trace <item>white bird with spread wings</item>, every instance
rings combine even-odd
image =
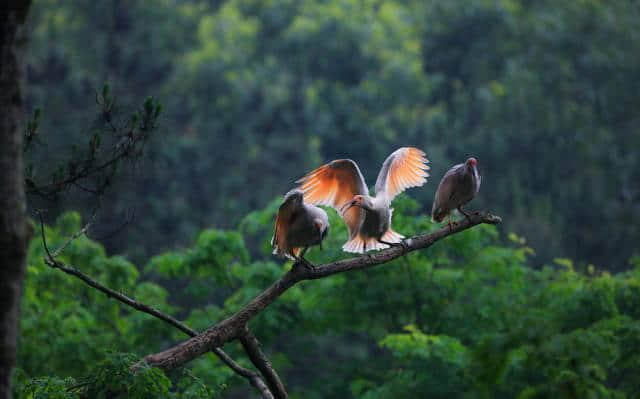
[[[414,147],[403,147],[392,153],[384,162],[378,176],[375,187],[375,196],[370,196],[364,179],[356,163],[349,159],[335,160],[316,169],[297,181],[304,195],[304,201],[311,204],[330,206],[337,210],[347,225],[349,232],[349,239],[342,248],[346,252],[363,253],[369,250],[378,250],[399,244],[404,237],[391,229],[391,220],[393,209],[389,207],[394,198],[408,188],[421,186],[427,181],[429,166],[424,152]]]

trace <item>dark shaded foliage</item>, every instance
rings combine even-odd
[[[42,165],[53,163],[52,154],[64,153],[90,123],[92,89],[109,80],[121,104],[127,106],[150,94],[161,97],[164,105],[163,132],[149,142],[150,154],[106,202],[100,225],[117,225],[135,207],[136,223],[104,243],[112,252],[129,254],[138,262],[159,251],[189,242],[201,229],[213,225],[233,228],[246,212],[289,190],[294,179],[327,160],[347,156],[359,162],[366,176],[373,176],[388,153],[401,144],[423,147],[432,161],[433,180],[413,195],[429,210],[437,179],[453,164],[472,154],[478,158],[486,180],[475,207],[490,208],[505,218],[505,229],[527,236],[536,249],[537,266],[561,255],[614,270],[624,270],[639,238],[639,212],[638,117],[640,73],[639,8],[635,2],[585,0],[569,2],[509,0],[397,1],[259,1],[247,0],[138,3],[75,0],[67,2],[41,1],[35,5],[31,23],[34,30],[29,62],[29,103],[42,108],[41,130],[55,144],[37,159]]]
[[[592,268],[583,273],[575,271],[569,259],[556,259],[555,263],[536,271],[528,264],[532,251],[519,236],[511,235],[509,243],[502,243],[494,227],[481,226],[450,237],[428,249],[365,272],[352,272],[296,285],[250,323],[293,397],[315,398],[476,397],[506,398],[521,397],[636,397],[640,388],[634,376],[640,371],[640,322],[636,304],[640,303],[640,262],[634,258],[631,271],[614,275]],[[22,323],[23,336],[19,356],[18,390],[57,390],[86,381],[87,367],[102,376],[114,375],[107,364],[133,358],[105,356],[104,349],[142,354],[160,350],[186,336],[155,318],[131,310],[42,263],[43,250],[39,239],[31,244]],[[242,235],[235,231],[205,230],[190,249],[165,253],[152,259],[141,274],[123,257],[107,257],[102,246],[84,237],[73,242],[61,258],[104,283],[168,313],[180,315],[188,325],[201,330],[233,313],[278,278],[292,263],[280,265],[271,260],[268,247],[249,257]],[[173,392],[179,396],[194,389],[213,388],[225,397],[245,397],[252,388],[213,356],[203,356],[175,376],[149,371],[149,376],[126,376],[126,388],[143,392]],[[410,235],[436,228],[426,216],[417,214],[417,203],[404,198],[397,203],[396,230]],[[278,203],[276,199],[268,208],[248,215],[243,224],[244,235],[267,242]],[[334,212],[330,212],[334,229],[323,251],[311,250],[309,260],[320,263],[345,257],[338,248],[348,233]],[[52,248],[80,226],[78,214],[67,214],[45,232]],[[192,283],[170,294],[162,285],[154,282],[177,276]],[[242,364],[249,363],[235,342],[224,347]],[[93,382],[91,386],[101,392],[118,388]],[[45,374],[57,377],[28,380]]]

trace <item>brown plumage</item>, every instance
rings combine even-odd
[[[474,158],[470,158],[463,164],[458,164],[452,167],[444,176],[440,182],[436,192],[432,210],[432,220],[436,222],[442,222],[446,216],[450,215],[451,211],[456,209],[469,218],[469,214],[461,207],[471,201],[479,191],[481,180],[477,167],[477,160]],[[451,222],[449,219],[449,225],[451,228]]]
[[[335,160],[314,170],[298,181],[300,188],[304,193],[304,200],[312,204],[330,206],[337,210],[347,225],[349,232],[349,240],[343,247],[343,251],[361,253],[374,249],[382,249],[400,242],[403,236],[391,230],[391,216],[393,211],[390,207],[391,201],[407,188],[421,186],[427,181],[429,167],[424,152],[416,148],[404,147],[393,152],[384,162],[377,178],[374,197],[370,196],[364,178],[355,162],[348,159]]]
[[[303,200],[303,193],[299,190],[293,190],[285,195],[283,202],[279,208],[276,218],[274,233],[271,243],[274,254],[287,257],[304,263],[310,265],[304,258],[304,254],[310,246],[319,245],[326,236],[329,226],[328,218],[325,211],[313,205],[305,204]]]

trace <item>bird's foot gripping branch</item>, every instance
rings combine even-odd
[[[501,218],[487,212],[470,214],[469,218],[463,219],[450,228],[445,227],[428,234],[416,236],[405,240],[405,246],[396,246],[375,253],[317,266],[313,269],[301,267],[293,268],[268,288],[257,296],[240,310],[226,319],[210,327],[203,332],[165,351],[149,355],[142,360],[150,365],[166,370],[177,368],[215,348],[223,345],[227,342],[243,336],[247,322],[261,312],[287,290],[300,281],[316,279],[348,271],[365,269],[391,261],[410,252],[427,248],[443,238],[460,232],[479,224],[497,224],[501,222]]]

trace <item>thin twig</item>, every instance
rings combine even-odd
[[[57,249],[52,253],[47,255],[51,258],[56,258],[62,251],[64,251],[71,242],[83,235],[85,235],[96,216],[97,212],[97,208],[95,208],[89,220],[80,230],[76,232],[72,235]],[[42,217],[41,222],[42,224]]]
[[[99,190],[87,187],[82,185],[76,181],[72,183],[73,185],[74,186],[86,192],[92,194],[97,195],[101,192]]]
[[[92,235],[91,238],[97,241],[105,241],[110,239],[118,234],[134,221],[135,217],[135,207],[130,209],[130,212],[128,212],[123,222],[121,223],[113,230],[98,236]]]
[[[47,245],[46,240],[44,229],[43,210],[38,210],[37,213],[39,217],[41,228],[41,235],[43,243],[43,246],[45,250],[48,259],[53,259],[53,258],[49,250]]]

